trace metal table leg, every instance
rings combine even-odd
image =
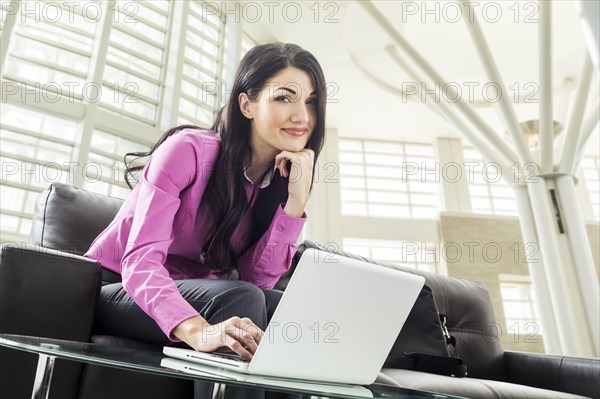
[[[32,394],[32,399],[47,399],[49,396],[50,386],[56,357],[48,355],[42,354],[38,354],[39,358],[37,367],[33,389]]]
[[[216,383],[213,383],[212,399],[224,399],[225,392],[226,388],[226,384],[218,383],[214,382]]]

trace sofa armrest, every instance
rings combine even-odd
[[[508,382],[569,393],[596,398],[600,398],[600,359],[594,358],[585,358],[510,351],[505,351],[505,357],[506,371]]]
[[[69,253],[28,244],[1,244],[0,249],[0,333],[20,334],[86,342],[90,339],[95,309],[101,285],[101,267],[99,263],[90,259]]]
[[[86,342],[90,340],[96,304],[98,299],[101,283],[101,268],[99,263],[84,257],[65,252],[28,244],[1,244],[0,249],[0,340],[3,334],[20,334]],[[0,374],[4,380],[0,385],[0,397],[6,398],[29,397],[37,365],[37,355],[3,347],[0,350]],[[79,380],[82,367],[80,363],[56,358],[49,398],[76,398]]]

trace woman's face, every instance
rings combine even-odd
[[[311,136],[316,123],[317,109],[315,88],[309,75],[302,70],[294,67],[288,67],[281,70],[265,83],[256,101],[252,102],[248,100],[246,93],[241,93],[238,99],[242,113],[251,120],[251,143],[254,152],[258,152],[259,158],[263,160],[272,159],[283,150],[297,152],[305,148]]]

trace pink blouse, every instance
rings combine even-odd
[[[220,135],[209,130],[185,129],[169,137],[152,154],[143,170],[142,175],[110,224],[92,243],[89,250],[83,255],[99,262],[106,268],[122,275],[123,288],[132,298],[159,326],[172,342],[181,342],[171,333],[176,325],[199,314],[181,295],[174,282],[179,279],[213,279],[217,278],[200,259],[200,252],[212,219],[208,203],[201,200],[220,149]],[[232,247],[237,256],[239,280],[250,282],[263,289],[272,289],[282,274],[288,270],[297,248],[297,240],[306,220],[306,212],[300,218],[287,215],[284,210],[284,203],[280,203],[269,227],[260,240],[243,253],[243,249],[248,245],[252,226],[250,212],[240,221],[231,238]],[[256,187],[246,175],[245,189],[250,207],[254,205],[261,189],[268,186],[276,170],[276,166]]]

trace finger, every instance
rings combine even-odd
[[[298,154],[293,152],[287,151],[283,150],[285,151],[281,151],[277,156],[276,154],[276,161],[287,162],[288,160],[291,161],[295,160],[297,158]]]
[[[280,174],[282,177],[286,177],[287,172],[286,167],[286,160],[284,157],[281,162],[280,160],[280,167],[279,165],[280,170]]]
[[[256,349],[256,348],[260,342],[263,333],[261,329],[253,323],[251,319],[247,318],[242,319],[238,317],[234,317],[229,320],[230,327],[227,328],[227,331],[235,334],[234,338],[252,348],[253,353]]]
[[[246,360],[251,360],[253,356],[249,351],[244,348],[242,344],[233,337],[229,336],[227,336],[225,342],[226,345],[233,351],[239,355]]]
[[[232,336],[235,340],[242,344],[245,350],[246,348],[250,353],[254,353],[258,347],[258,343],[254,337],[247,329],[243,328],[235,327],[227,333]]]
[[[241,329],[240,331],[241,333],[242,343],[246,346],[250,353],[254,354],[256,351],[258,347],[259,342],[256,339],[252,334],[245,330]]]
[[[286,160],[285,157],[282,157],[281,154],[278,154],[275,161],[279,170],[281,176],[284,177],[285,175],[285,164]]]
[[[240,320],[239,326],[240,330],[246,334],[258,345],[262,338],[263,333],[261,329],[257,326],[248,318],[244,318]],[[249,343],[252,344],[252,342]]]
[[[255,323],[254,324],[250,318],[241,318],[242,322],[246,323],[246,325],[250,327],[250,331],[251,333],[254,337],[257,343],[260,343],[261,340],[264,335],[264,333]]]

